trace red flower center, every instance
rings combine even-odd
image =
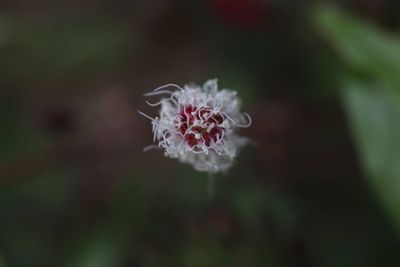
[[[224,121],[223,117],[219,114],[211,114],[212,111],[211,108],[198,108],[191,106],[185,106],[179,115],[180,120],[178,121],[179,125],[178,129],[185,138],[187,144],[191,147],[204,143],[208,148],[211,143],[215,143],[223,134],[225,130],[223,127],[218,126]],[[202,122],[200,127],[198,122]]]

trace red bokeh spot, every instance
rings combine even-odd
[[[265,17],[266,10],[265,9],[265,5],[259,0],[212,0],[215,8],[219,15],[225,20],[235,25],[248,27],[251,26],[257,26],[262,22]]]

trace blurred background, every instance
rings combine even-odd
[[[343,267],[398,266],[400,261],[400,38],[400,2],[395,0],[343,0],[325,2],[301,0],[197,0],[96,1],[1,0],[0,7],[0,267],[51,266],[79,267],[158,266],[247,266],[338,266]],[[158,111],[144,104],[143,94],[165,83],[186,84],[192,82],[200,84],[211,78],[218,78],[220,87],[237,90],[243,101],[243,110],[252,115],[253,126],[240,132],[257,143],[242,150],[233,169],[216,178],[215,196],[207,197],[207,175],[195,171],[190,167],[164,157],[160,150],[143,153],[142,148],[152,143],[151,122],[137,114],[138,109],[154,116]]]

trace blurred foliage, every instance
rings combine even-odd
[[[114,20],[91,16],[83,15],[46,17],[39,20],[33,16],[28,16],[23,19],[17,16],[0,14],[0,43],[2,62],[0,66],[4,71],[1,80],[26,81],[64,78],[67,75],[82,73],[104,71],[115,71],[114,67],[125,60],[126,51],[132,38],[125,27]]]
[[[0,205],[0,267],[53,266],[77,267],[162,266],[281,267],[285,266],[358,267],[393,266],[399,262],[400,243],[369,190],[376,190],[399,225],[399,146],[399,48],[397,38],[334,7],[319,8],[309,21],[309,1],[213,0],[209,1],[149,0],[122,4],[118,1],[89,11],[72,6],[66,9],[31,8],[22,4],[0,14]],[[256,143],[242,150],[234,167],[229,173],[217,176],[215,197],[208,198],[206,192],[206,176],[176,161],[164,158],[160,151],[141,152],[151,140],[150,124],[134,112],[143,107],[143,92],[162,83],[200,81],[208,78],[219,78],[221,86],[237,90],[243,101],[244,109],[254,117],[254,125],[243,133]],[[338,83],[343,87],[342,97],[358,149],[372,183],[364,184],[339,102]],[[320,34],[336,49],[341,60],[321,43]],[[314,32],[314,22],[319,26],[319,33]]]
[[[372,188],[377,191],[380,197],[386,205],[400,233],[400,108],[400,39],[397,35],[386,33],[369,23],[356,18],[334,7],[323,7],[317,11],[319,25],[323,34],[336,49],[343,59],[351,68],[348,72],[342,72],[343,101],[346,108],[354,135],[354,139],[359,148],[360,154],[370,179]]]
[[[82,241],[81,244],[75,247],[76,252],[75,255],[67,255],[70,257],[66,260],[67,264],[64,266],[71,267],[101,267],[116,266],[114,267],[122,266],[121,257],[121,244],[119,240],[111,233],[105,229],[102,229],[98,231],[93,231],[93,233],[87,236],[91,239]],[[83,238],[87,238],[86,236]]]
[[[15,97],[4,95],[0,99],[0,121],[1,125],[0,136],[0,159],[7,159],[16,155],[22,152],[26,153],[34,150],[46,144],[46,141],[43,135],[39,131],[34,129],[32,122],[28,121],[21,113],[20,106],[21,105]]]

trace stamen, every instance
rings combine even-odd
[[[137,111],[138,113],[147,118],[151,120],[152,121],[154,121],[157,120],[144,113],[140,111]]]
[[[156,145],[148,145],[150,146],[145,146],[147,147],[143,148],[143,152],[146,152],[153,149],[160,149],[162,148]]]
[[[182,91],[184,91],[184,89],[178,85],[171,83],[169,84],[163,85],[153,90],[155,92],[165,88],[172,87],[174,87]]]
[[[251,126],[252,122],[252,120],[249,114],[245,113],[242,113],[247,117],[248,123],[246,124],[238,124],[235,126],[242,128],[247,128]]]
[[[146,92],[143,96],[147,97],[150,96],[154,96],[164,94],[171,94],[174,92],[167,90],[164,90],[160,91],[155,91],[147,93]]]
[[[237,125],[235,121],[229,116],[225,113],[223,112],[220,113],[223,114],[225,117],[226,115],[226,119],[227,117],[233,124],[235,127]]]

